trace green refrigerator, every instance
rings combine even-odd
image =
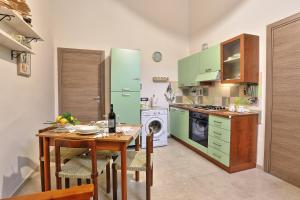
[[[117,122],[132,124],[140,124],[140,91],[141,87],[140,80],[140,62],[141,58],[139,50],[121,49],[117,48],[113,48],[111,51],[111,103],[113,104]]]

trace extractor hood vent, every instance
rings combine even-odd
[[[196,82],[200,82],[215,81],[220,80],[220,71],[217,71],[213,72],[209,72],[201,74],[198,75],[196,79]]]

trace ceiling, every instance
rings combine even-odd
[[[188,36],[189,30],[188,22],[189,20],[189,13],[188,15],[189,7],[189,0],[113,0],[119,3],[126,7],[131,11],[140,16],[146,21],[152,23],[162,29],[166,31],[171,31],[175,34],[176,33],[181,36]]]
[[[191,34],[194,34],[199,32],[209,26],[217,22],[228,15],[234,10],[238,8],[240,5],[249,0],[189,0],[190,2],[190,10],[189,15],[190,23],[189,30]]]

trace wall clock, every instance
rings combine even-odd
[[[162,53],[157,51],[153,53],[152,57],[153,61],[158,62],[160,62],[162,59]]]

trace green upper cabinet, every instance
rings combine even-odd
[[[140,91],[140,51],[138,50],[122,49],[113,48],[111,51],[111,91],[123,91],[127,92],[132,91]]]
[[[184,58],[178,61],[178,85],[179,87],[183,87],[186,86],[187,82],[186,84],[187,78],[187,73],[185,72],[188,67],[187,68],[188,64],[188,58]]]
[[[221,59],[220,56],[221,55],[220,48],[220,44],[213,46],[201,52],[200,58],[199,61],[200,62],[199,64],[200,68],[199,73],[203,73],[212,72],[220,70],[221,65],[220,60]]]
[[[178,61],[178,81],[179,87],[192,86],[198,85],[197,84],[196,79],[197,75],[199,72],[199,53],[197,53],[182,59]]]
[[[220,44],[211,47],[205,50],[184,58],[178,61],[178,83],[179,87],[196,86],[198,81],[197,82],[197,77],[199,74],[203,74],[208,73],[219,71],[221,66],[220,55]],[[212,80],[207,80],[210,81]]]

